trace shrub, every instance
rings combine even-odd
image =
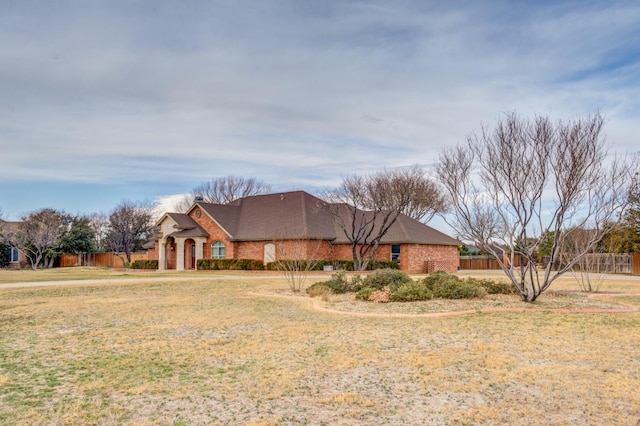
[[[467,281],[479,286],[485,289],[488,294],[514,294],[516,291],[515,287],[510,283],[508,283],[501,281],[496,282],[488,279],[480,279],[468,278]]]
[[[386,261],[382,261],[376,260],[378,261],[371,261],[367,266],[367,270],[393,269],[398,270],[399,268],[399,262],[391,260]]]
[[[433,292],[436,293],[438,288],[442,287],[448,282],[453,279],[458,279],[458,277],[451,275],[444,271],[439,270],[431,273],[421,281],[425,286]]]
[[[330,289],[333,294],[341,294],[346,293],[352,291],[349,281],[344,272],[339,271],[331,275],[331,280],[319,282],[313,285],[322,285]]]
[[[418,301],[431,300],[433,297],[433,293],[424,284],[417,282],[401,284],[396,290],[390,293],[390,301],[403,302]]]
[[[375,291],[379,291],[369,287],[364,287],[357,291],[355,295],[356,299],[364,300],[368,300]]]
[[[484,297],[487,293],[485,289],[472,283],[457,279],[459,280],[452,280],[448,282],[440,288],[438,293],[434,293],[434,296],[446,299],[457,299],[480,298]]]
[[[136,260],[129,265],[129,268],[134,269],[148,269],[146,270],[158,269],[158,260]]]
[[[197,259],[197,269],[200,270],[264,270],[264,265],[261,260],[251,259]]]
[[[476,298],[484,297],[488,291],[472,280],[462,280],[457,276],[441,271],[435,271],[424,278],[421,282],[424,286],[432,292],[434,297],[449,299]]]
[[[328,295],[332,294],[332,290],[328,287],[323,284],[324,283],[319,282],[314,284],[306,289],[307,294],[311,297],[320,297],[324,300],[328,300]]]
[[[368,287],[377,290],[382,290],[384,287],[389,286],[392,292],[402,284],[414,282],[404,271],[389,269],[382,269],[374,272],[363,279],[361,284],[362,288]]]

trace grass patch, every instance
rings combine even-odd
[[[267,298],[251,294],[286,288],[286,283],[277,276],[243,275],[175,282],[128,283],[116,280],[108,284],[0,290],[0,424],[237,424],[272,425],[353,423],[366,424],[636,424],[640,419],[640,346],[640,314],[564,314],[552,311],[483,313],[449,318],[384,318],[351,317],[314,311],[308,299]],[[336,294],[326,304],[337,306],[357,305],[384,312],[402,309],[429,310],[433,306],[510,306],[515,295],[488,295],[483,299],[376,304],[344,299]],[[557,292],[542,296],[537,307],[565,306],[583,303],[587,296],[571,293],[575,284],[565,279],[553,287]],[[622,279],[608,282],[604,290],[639,292],[640,280]],[[640,306],[640,296],[627,296],[623,302]]]

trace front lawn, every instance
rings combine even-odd
[[[380,316],[360,317],[315,310],[309,297],[269,297],[277,289],[286,289],[286,283],[277,275],[198,276],[194,281],[119,283],[0,290],[0,424],[161,424],[165,425],[220,424],[258,425],[337,424],[637,424],[640,419],[640,314],[570,314],[551,311],[499,312],[437,318]],[[606,283],[604,291],[639,292],[640,280],[626,277]],[[369,309],[390,309],[393,305],[352,300]],[[575,290],[575,285],[564,279],[553,290]],[[619,299],[640,307],[640,297],[630,296]],[[325,302],[336,307],[345,301],[336,298]],[[489,299],[487,303],[507,303]]]

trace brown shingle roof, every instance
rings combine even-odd
[[[246,197],[225,205],[197,202],[192,208],[198,205],[227,232],[232,240],[243,241],[258,241],[292,239],[323,239],[341,243],[348,242],[341,229],[336,224],[326,202],[303,191],[288,192]],[[449,245],[458,245],[459,241],[402,214],[383,238],[381,243],[407,243]],[[348,220],[348,206],[340,207],[344,220]]]
[[[461,242],[433,228],[403,214],[400,214],[394,223],[384,235],[379,243],[386,244],[413,243],[418,244],[441,245],[459,245]],[[351,223],[353,207],[342,205],[339,206],[333,205],[332,208],[336,209],[344,223]],[[349,243],[341,227],[336,223],[335,227],[336,236],[335,243]],[[363,215],[366,220],[371,220],[373,215],[369,212],[364,212]],[[380,224],[381,218],[377,220],[379,229]],[[358,215],[357,218],[362,217]]]
[[[235,240],[250,241],[290,239],[324,239],[331,240],[335,238],[331,214],[323,208],[324,204],[321,200],[303,191],[290,192],[253,196],[237,200],[227,205],[223,205],[204,203],[196,203],[211,217]]]

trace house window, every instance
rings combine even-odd
[[[400,257],[401,247],[398,243],[398,245],[391,245],[391,260],[398,261],[400,261]]]
[[[13,263],[18,263],[19,261],[19,251],[18,249],[14,247],[10,247],[10,262]]]
[[[211,258],[216,259],[224,259],[225,257],[225,248],[224,243],[220,241],[217,241],[212,244],[211,249]]]

